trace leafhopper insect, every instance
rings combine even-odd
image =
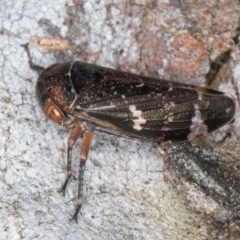
[[[217,91],[205,88],[128,73],[115,70],[77,61],[73,61],[54,64],[45,69],[34,65],[31,60],[28,45],[24,45],[29,57],[30,67],[40,73],[36,86],[37,96],[43,110],[46,115],[60,128],[67,127],[71,129],[67,147],[67,178],[61,190],[64,192],[72,174],[71,166],[72,158],[72,149],[77,140],[81,136],[83,137],[80,155],[78,186],[77,206],[73,218],[77,221],[77,215],[81,208],[83,199],[83,178],[86,160],[87,160],[91,142],[94,132],[103,132],[120,136],[157,142],[159,143],[168,141],[175,142],[183,142],[204,136],[213,131],[232,121],[236,110],[236,106],[234,98],[230,95]]]

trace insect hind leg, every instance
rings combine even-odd
[[[63,195],[65,195],[65,191],[68,183],[71,177],[72,173],[71,164],[72,166],[72,151],[73,147],[78,139],[81,135],[82,131],[82,129],[79,123],[76,123],[73,127],[69,137],[68,139],[67,152],[67,176],[65,181],[62,187],[59,191],[60,193],[61,191]]]

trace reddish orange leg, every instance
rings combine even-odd
[[[88,157],[89,150],[92,138],[94,134],[93,132],[86,132],[88,131],[84,132],[81,149],[80,156],[79,174],[78,183],[78,189],[77,204],[75,212],[73,216],[73,218],[77,223],[77,215],[81,208],[83,200],[83,182],[85,166],[86,161]]]
[[[72,129],[72,130],[68,139],[67,154],[67,177],[60,191],[65,195],[65,193],[66,187],[71,177],[72,173],[71,167],[72,161],[72,149],[75,144],[77,140],[80,136],[82,132],[82,129],[78,122]]]

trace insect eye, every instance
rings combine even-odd
[[[51,102],[49,102],[45,107],[45,111],[48,117],[54,122],[59,122],[63,120],[64,118],[64,114]]]

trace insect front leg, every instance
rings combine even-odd
[[[60,191],[65,195],[65,193],[66,187],[71,177],[72,173],[71,164],[72,166],[72,151],[73,147],[75,144],[77,140],[81,135],[82,131],[82,129],[79,123],[78,123],[73,126],[72,130],[68,139],[67,152],[67,177]]]
[[[32,62],[32,58],[29,50],[29,44],[27,43],[25,44],[20,45],[23,47],[24,47],[25,50],[28,56],[29,61],[28,62],[31,69],[39,73],[37,74],[40,74],[45,68],[41,66],[36,65]]]
[[[77,223],[77,215],[81,208],[83,200],[83,182],[85,166],[86,160],[87,160],[91,142],[94,132],[89,131],[85,131],[87,132],[84,132],[81,149],[80,154],[79,174],[78,179],[78,189],[77,204],[75,212],[73,216],[73,218]]]

